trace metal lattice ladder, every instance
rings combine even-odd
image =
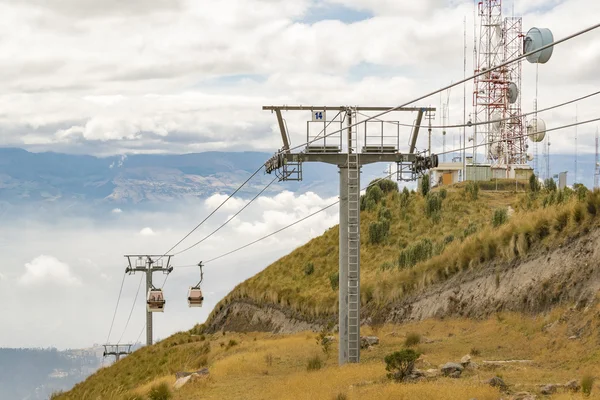
[[[348,178],[348,337],[348,361],[352,363],[358,363],[360,360],[360,169],[357,140],[358,133],[356,127],[351,128],[351,137],[349,144],[347,164]],[[356,113],[351,111],[354,123],[356,123]]]

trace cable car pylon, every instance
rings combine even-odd
[[[121,356],[131,354],[131,350],[132,344],[104,344],[103,346],[104,348],[103,357],[115,356],[115,362],[119,361]]]
[[[137,272],[142,272],[146,274],[146,291],[147,295],[146,300],[146,341],[147,345],[153,345],[153,335],[152,312],[164,312],[166,301],[162,289],[154,287],[152,283],[152,274],[156,272],[161,272],[168,275],[174,270],[170,264],[172,255],[124,255],[129,260],[125,272],[129,274],[134,274]]]
[[[198,264],[198,266],[200,269],[200,281],[194,286],[189,288],[188,295],[188,303],[189,307],[202,307],[203,301],[204,299],[202,291],[200,286],[203,280],[203,264],[201,260]]]

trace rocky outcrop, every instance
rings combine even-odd
[[[211,318],[205,323],[205,329],[207,333],[213,333],[217,331],[260,332],[269,332],[286,334],[304,331],[319,331],[329,320],[310,320],[306,317],[287,308],[272,304],[266,305],[260,305],[249,299],[240,299],[225,305],[219,310],[215,312]]]
[[[572,239],[554,249],[539,249],[527,257],[509,262],[491,262],[475,269],[460,272],[444,282],[432,285],[393,304],[388,305],[386,309],[372,310],[368,304],[362,308],[362,323],[369,321],[375,312],[387,323],[398,323],[423,320],[429,318],[456,317],[483,318],[500,311],[536,313],[546,311],[559,304],[575,304],[579,310],[593,301],[600,288],[600,236],[600,230],[596,230]],[[331,322],[337,323],[337,315],[331,315],[318,320],[279,305],[271,304],[261,305],[245,297],[220,306],[206,322],[207,332],[223,331],[267,331],[277,333],[293,333],[308,330],[318,331]]]

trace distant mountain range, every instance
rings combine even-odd
[[[83,206],[103,210],[124,205],[133,205],[140,207],[163,204],[172,201],[205,198],[216,193],[230,194],[270,157],[271,153],[253,152],[211,152],[177,155],[135,155],[100,158],[92,156],[54,153],[33,153],[17,148],[0,148],[0,210],[15,206],[24,206],[49,209],[59,207],[77,208]],[[335,166],[319,163],[304,163],[303,182],[282,182],[273,185],[266,193],[271,194],[285,190],[302,193],[312,191],[322,196],[336,196],[338,192],[338,174]],[[578,157],[578,181],[589,187],[593,186],[594,156],[589,154]],[[574,157],[570,155],[551,155],[551,174],[570,170],[569,184],[573,184]],[[238,196],[247,198],[253,196],[265,186],[273,177],[261,172],[238,192]],[[362,186],[375,177],[382,176],[386,165],[378,164],[364,167],[362,177]]]
[[[11,205],[41,204],[47,206],[53,203],[77,203],[81,202],[98,206],[114,207],[125,204],[161,203],[184,199],[205,198],[216,193],[230,194],[272,155],[256,152],[212,152],[178,155],[133,155],[102,158],[91,156],[54,153],[33,153],[17,148],[0,148],[0,202]],[[286,182],[273,185],[266,193],[275,193],[285,189],[297,192],[313,191],[325,196],[336,195],[338,190],[337,172],[334,166],[306,164],[303,182]],[[274,177],[261,172],[237,193],[241,197],[254,196]]]

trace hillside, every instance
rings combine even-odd
[[[562,383],[590,374],[599,374],[600,280],[600,192],[547,190],[514,192],[514,183],[484,184],[479,189],[471,184],[435,191],[426,196],[398,190],[390,181],[373,186],[362,199],[362,333],[379,335],[381,344],[363,352],[361,364],[337,368],[336,345],[325,357],[312,332],[336,321],[337,299],[337,226],[284,257],[237,287],[215,308],[206,323],[138,351],[113,366],[100,371],[59,399],[103,398],[145,399],[150,388],[162,382],[175,383],[174,373],[208,366],[211,377],[192,383],[175,393],[174,399],[235,398],[318,398],[499,399],[502,393],[486,384],[484,380],[501,374],[513,393],[524,390],[539,394],[541,384]],[[419,337],[422,368],[431,368],[469,354],[482,368],[464,373],[461,379],[431,378],[412,385],[394,384],[385,379],[384,355],[402,348],[412,333]],[[323,365],[317,374],[307,369],[308,361],[318,355]],[[489,361],[526,360],[525,364],[484,363]],[[566,392],[553,398],[574,398]]]
[[[600,194],[576,193],[570,190],[563,192],[516,193],[508,191],[480,190],[475,197],[462,185],[424,197],[418,194],[389,192],[361,213],[361,296],[363,324],[373,320],[381,322],[394,322],[444,316],[469,316],[484,317],[498,310],[525,311],[542,311],[585,294],[593,293],[599,283],[598,278],[573,283],[579,276],[589,276],[588,266],[577,262],[581,254],[596,253],[594,246],[600,242],[596,227],[595,208],[588,211],[588,199],[592,209]],[[264,271],[236,287],[215,309],[205,324],[208,333],[220,330],[261,330],[289,333],[311,328],[318,329],[327,321],[336,322],[337,303],[338,235],[337,228],[332,228],[321,237],[316,238],[268,267]],[[389,223],[389,233],[377,244],[372,243],[370,230]],[[494,223],[494,213],[505,219]],[[552,286],[553,293],[549,297],[546,289]]]

